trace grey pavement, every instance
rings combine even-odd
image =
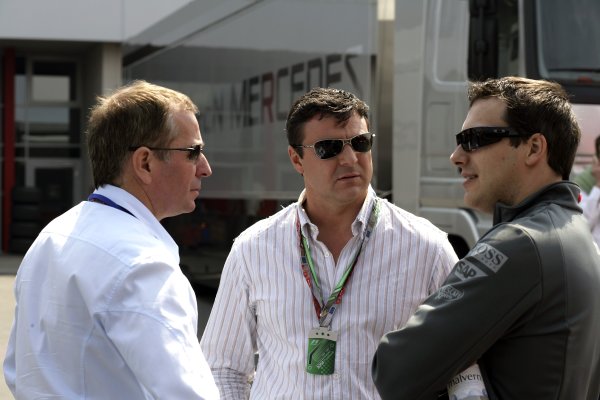
[[[0,254],[0,275],[15,275],[22,259],[23,255],[4,254]]]
[[[0,345],[0,365],[4,359],[9,335],[13,320],[14,304],[13,287],[15,275],[22,258],[22,255],[14,255],[0,254]],[[13,398],[9,390],[4,381],[3,374],[0,374],[0,400],[8,400]]]

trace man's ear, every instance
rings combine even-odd
[[[152,151],[146,147],[140,147],[132,153],[131,160],[131,164],[134,174],[139,180],[145,184],[150,184],[152,181],[152,176],[151,172],[157,159]]]
[[[544,135],[540,133],[535,133],[527,139],[528,151],[526,160],[526,164],[532,166],[542,161],[547,162],[547,154],[548,152],[546,139]]]
[[[301,175],[303,175],[304,169],[303,171],[302,159],[294,148],[290,146],[288,146],[288,154],[291,162],[295,170]]]

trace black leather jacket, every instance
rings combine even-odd
[[[387,334],[382,338],[373,361],[373,379],[383,399],[435,399],[453,376],[475,362],[479,363],[490,399],[565,400],[598,400],[600,391],[600,256],[577,202],[579,188],[570,182],[560,182],[546,187],[515,207],[497,206],[494,215],[494,226],[478,242],[465,257],[458,262],[442,287],[422,304],[404,328]]]

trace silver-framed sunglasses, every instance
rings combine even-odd
[[[366,132],[347,139],[328,139],[320,140],[311,145],[293,145],[292,148],[313,148],[314,151],[317,157],[321,159],[327,159],[335,157],[342,152],[345,145],[348,144],[356,152],[365,153],[371,150],[374,136],[376,135],[374,133]]]

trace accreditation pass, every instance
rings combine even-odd
[[[328,375],[334,373],[335,356],[337,337],[337,332],[332,331],[325,327],[318,327],[310,330],[308,338],[308,350],[306,372],[317,375]]]

